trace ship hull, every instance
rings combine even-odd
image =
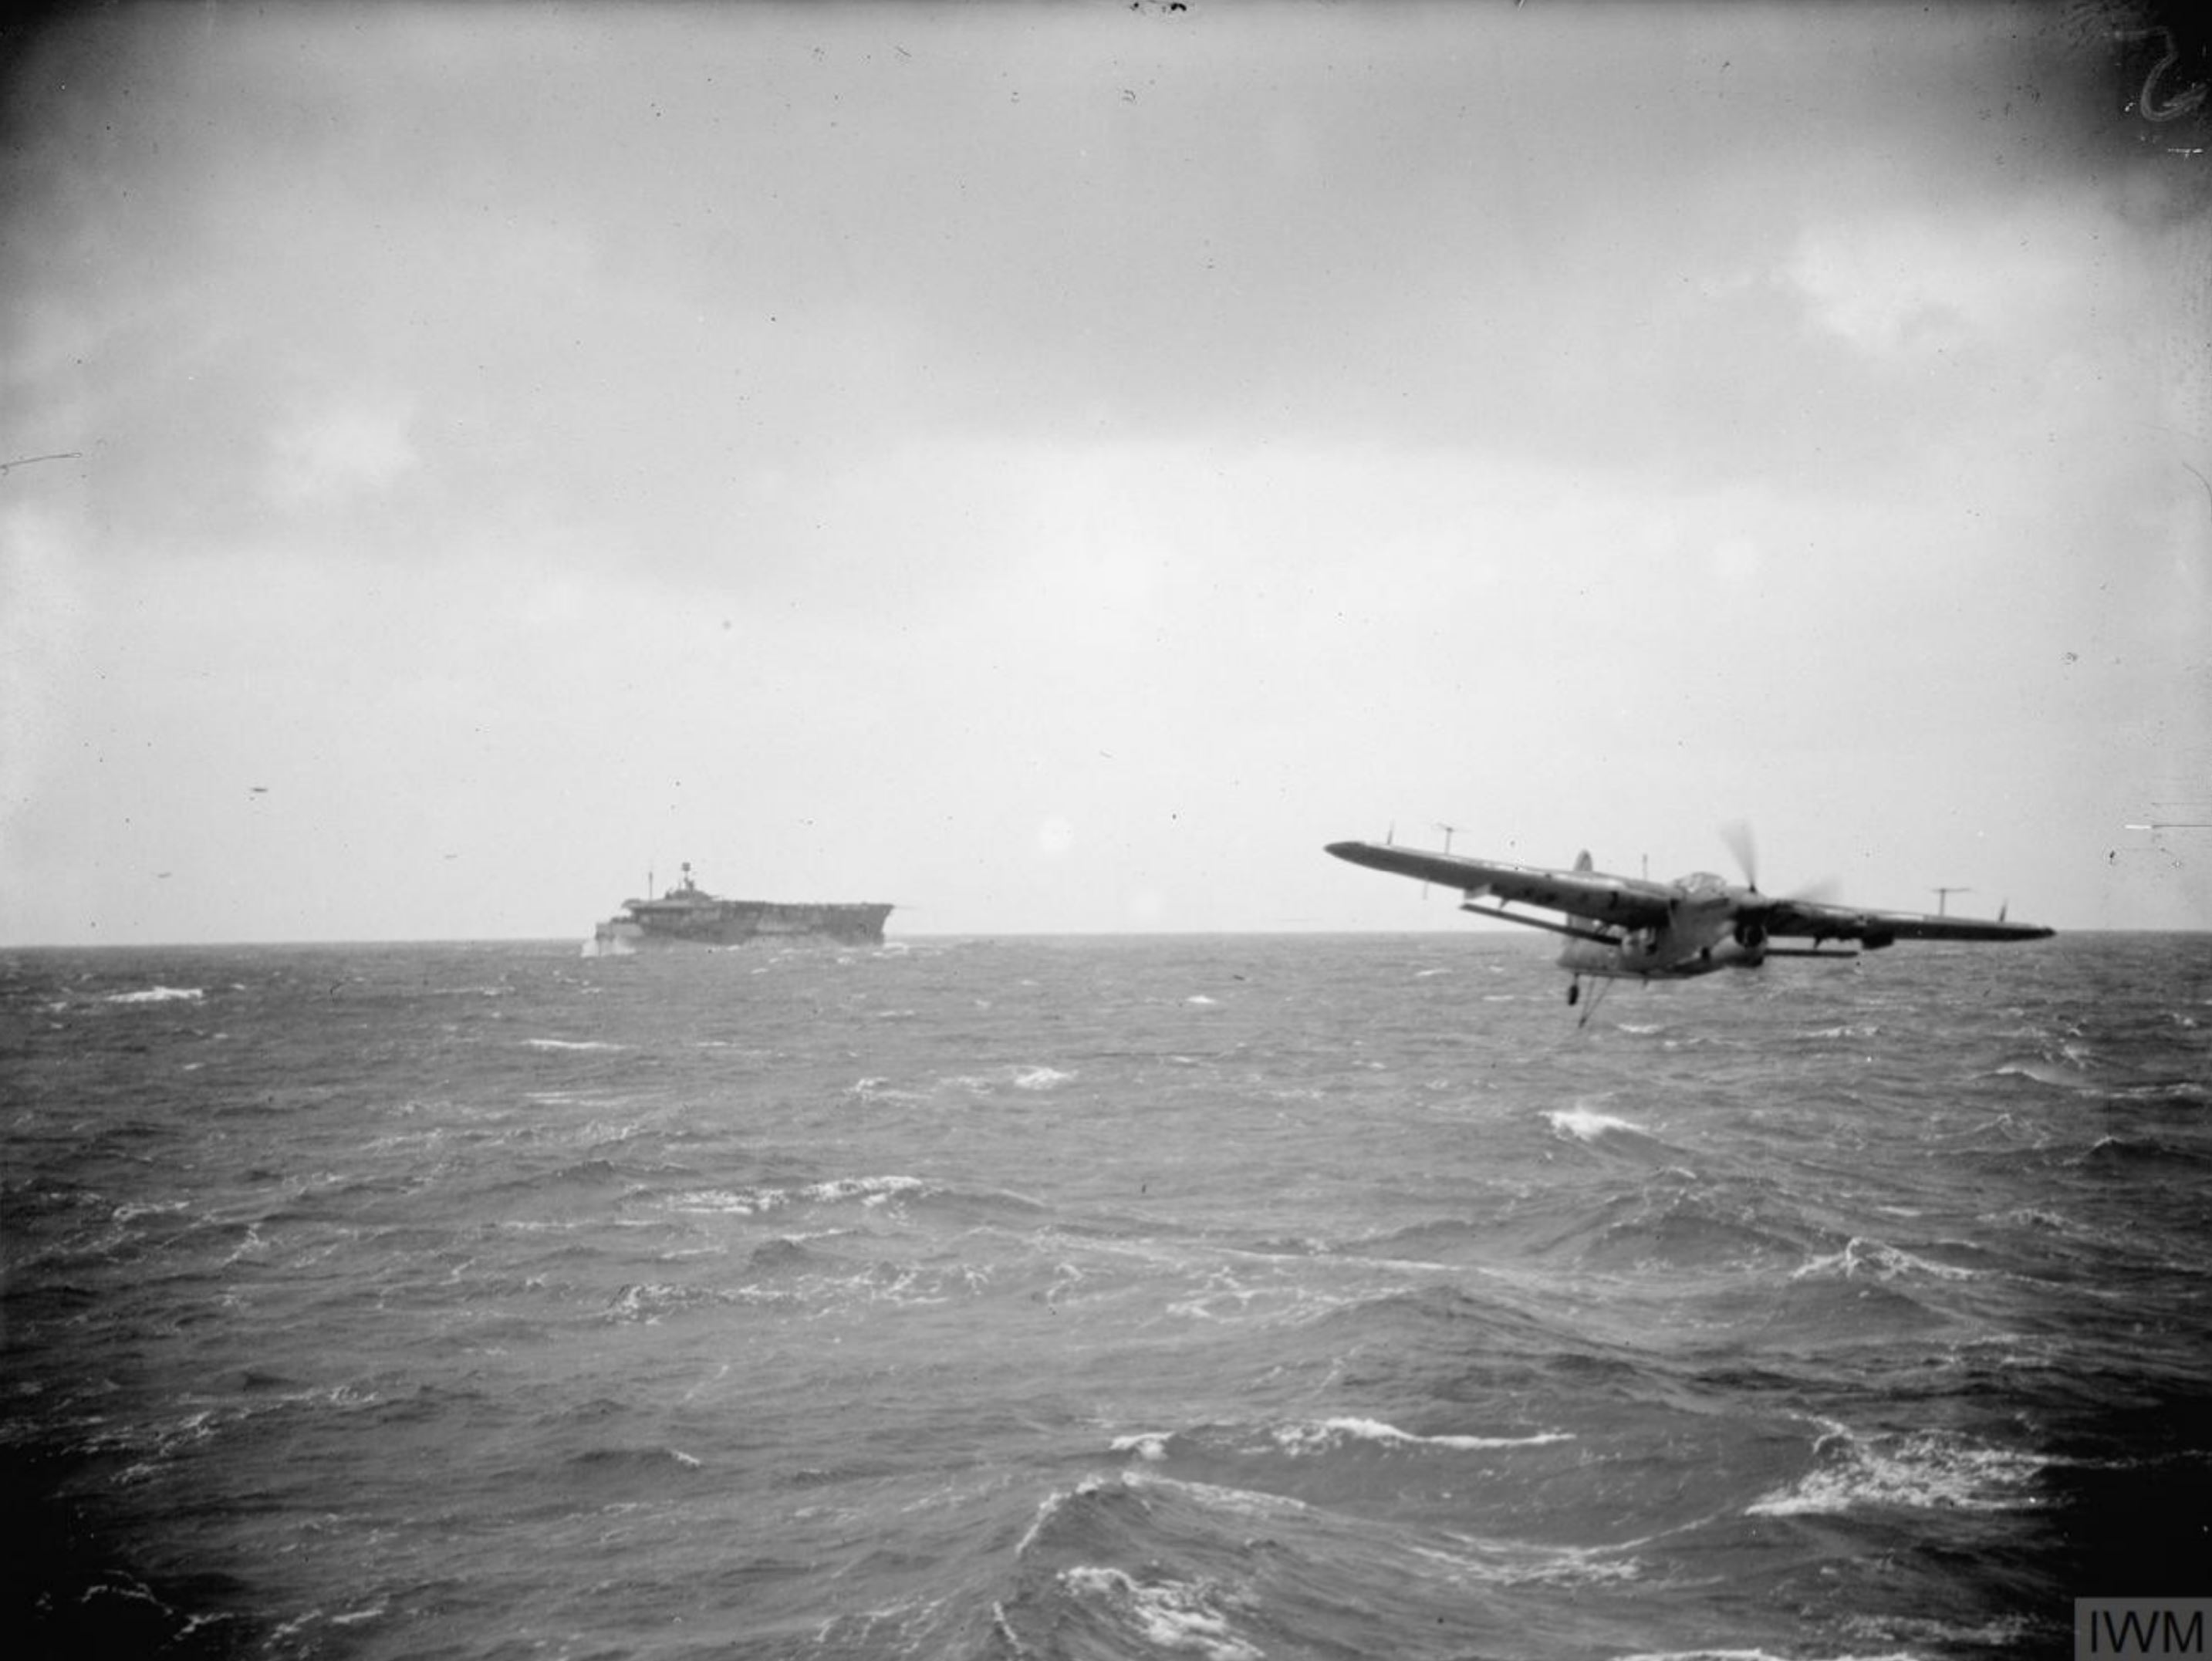
[[[592,944],[600,956],[679,947],[735,947],[762,941],[775,944],[882,945],[884,922],[894,907],[878,904],[798,904],[719,899],[706,903],[632,904],[631,914],[599,923]]]

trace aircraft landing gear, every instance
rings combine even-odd
[[[1577,1023],[1577,1030],[1586,1029],[1613,983],[1610,978],[1600,977],[1589,1001],[1583,1007],[1581,1016]],[[1578,976],[1571,985],[1567,1001],[1571,1007],[1580,1001],[1580,978]]]

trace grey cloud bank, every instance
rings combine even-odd
[[[1330,866],[1321,843],[1453,822],[1462,849],[1668,872],[1725,865],[1713,826],[1752,817],[1778,882],[1832,876],[1866,904],[1915,906],[1949,883],[2063,927],[2212,927],[2204,835],[2124,830],[2212,794],[2212,396],[2206,378],[2209,161],[2202,113],[2147,120],[2141,17],[2094,8],[1006,7],[119,9],[33,37],[9,70],[0,417],[7,455],[79,454],[0,476],[0,940],[41,942],[574,934],[684,857],[720,892],[897,900],[905,931],[1451,927],[1449,910]]]

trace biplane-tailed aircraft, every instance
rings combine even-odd
[[[1741,885],[1706,872],[1666,882],[1598,873],[1585,851],[1571,871],[1537,867],[1396,846],[1352,841],[1328,844],[1326,852],[1350,862],[1461,891],[1462,911],[1547,930],[1568,937],[1558,964],[1571,975],[1568,1002],[1578,1001],[1583,978],[1686,978],[1729,968],[1752,969],[1775,957],[1845,958],[1904,940],[2006,941],[2047,938],[2056,931],[2045,927],[1945,916],[1868,910],[1760,892],[1746,841],[1736,849],[1746,870]],[[1510,910],[1515,904],[1562,914],[1559,920]],[[1776,945],[1776,940],[1803,940],[1804,946]]]

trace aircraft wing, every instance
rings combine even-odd
[[[1901,939],[1970,941],[2014,941],[2050,938],[2056,931],[2047,927],[1936,915],[1863,910],[1813,902],[1777,899],[1762,909],[1758,916],[1770,936],[1859,940],[1870,948],[1880,948]]]
[[[1478,860],[1459,855],[1358,842],[1327,844],[1326,852],[1349,862],[1503,901],[1521,903],[1626,929],[1661,926],[1668,921],[1676,893],[1671,885],[1590,871],[1565,871]]]

